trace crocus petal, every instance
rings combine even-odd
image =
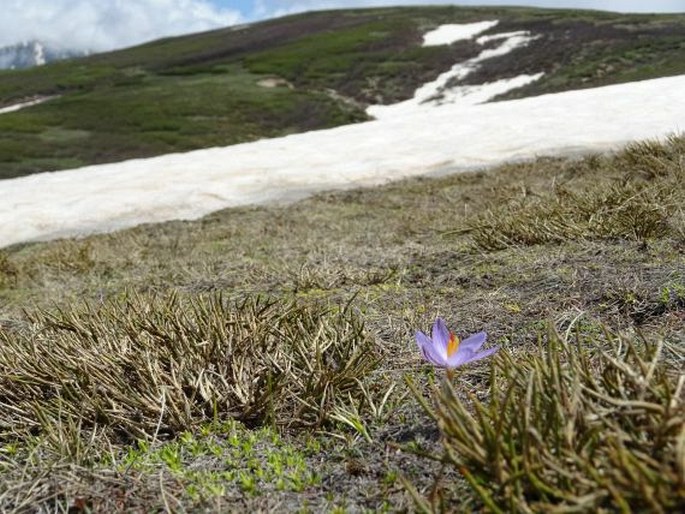
[[[450,333],[443,319],[437,318],[433,326],[432,333],[432,339],[434,348],[439,352],[444,362],[447,358],[447,349],[450,338]]]
[[[480,332],[470,336],[461,342],[461,348],[475,353],[481,348],[487,339],[487,332]]]
[[[496,347],[480,352],[475,352],[467,348],[460,347],[459,351],[457,353],[447,360],[447,366],[452,367],[456,367],[488,357],[497,351],[500,347]]]
[[[465,349],[460,348],[457,352],[450,357],[446,359],[446,365],[451,368],[458,367],[468,362],[473,353]]]
[[[493,354],[499,350],[499,346],[497,346],[487,350],[473,354],[463,364],[467,363],[477,361],[487,357]]]
[[[417,343],[425,359],[433,364],[437,366],[445,366],[445,361],[441,356],[439,351],[436,350],[434,343],[430,338],[420,331],[417,331],[416,338]]]

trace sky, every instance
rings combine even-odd
[[[0,46],[36,39],[67,49],[102,51],[130,46],[162,37],[194,32],[250,22],[302,11],[325,9],[397,5],[440,4],[481,5],[491,4],[581,8],[635,12],[685,12],[685,0],[574,0],[560,1],[538,0],[499,0],[495,1],[469,0],[457,1],[431,0],[214,0],[2,0],[2,11],[0,15]]]

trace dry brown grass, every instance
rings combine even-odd
[[[435,410],[423,399],[425,407],[435,417],[442,434],[445,464],[457,468],[491,512],[648,512],[663,513],[681,511],[685,508],[685,376],[682,372],[682,347],[662,340],[648,341],[639,336],[619,335],[607,332],[560,334],[552,329],[536,349],[516,357],[502,353],[493,367],[488,402],[483,402],[471,394],[467,399],[451,380],[445,380],[436,395]],[[419,499],[426,510],[430,507]]]
[[[563,377],[592,378],[601,386],[614,371],[602,355],[588,352],[594,375],[566,366],[567,350],[546,354],[547,345],[569,345],[569,337],[537,339],[549,319],[565,334],[569,324],[582,325],[582,341],[598,343],[610,357],[640,366],[632,356],[611,353],[618,336],[603,337],[603,332],[645,333],[645,341],[666,341],[664,348],[683,353],[685,306],[685,215],[683,211],[683,137],[661,144],[641,142],[617,154],[570,159],[544,158],[485,171],[431,179],[414,179],[377,188],[322,194],[290,206],[231,209],[193,222],[172,222],[74,240],[16,246],[0,252],[0,494],[0,510],[67,509],[83,496],[94,509],[156,511],[169,505],[191,509],[297,510],[306,499],[312,510],[411,510],[411,500],[396,478],[403,473],[421,498],[444,499],[447,509],[474,511],[491,499],[497,505],[574,506],[584,480],[566,497],[540,496],[525,476],[509,475],[522,493],[511,493],[484,468],[474,488],[459,473],[458,466],[447,466],[436,490],[433,478],[437,464],[414,453],[395,451],[406,446],[440,453],[440,431],[397,380],[409,373],[425,395],[436,372],[420,360],[412,334],[442,315],[461,336],[484,329],[502,349],[498,386],[492,390],[485,365],[462,370],[455,392],[473,417],[478,415],[468,397],[471,392],[486,410],[502,398],[494,394],[532,374],[551,376],[553,353],[563,359]],[[277,488],[288,478],[281,465],[251,459],[225,461],[225,450],[235,438],[218,427],[227,420],[239,426],[237,445],[257,437],[252,454],[276,436],[288,437],[297,455],[321,482],[299,475],[297,492]],[[507,417],[513,463],[557,458],[545,436],[536,454],[520,453],[523,428]],[[617,473],[622,467],[610,461],[621,452],[595,441],[594,466],[604,463]],[[629,336],[641,360],[652,362],[642,337]],[[548,409],[562,398],[534,384]],[[524,410],[527,388],[501,412]],[[562,491],[552,470],[539,468],[543,479]],[[611,502],[600,487],[594,500],[601,507]],[[255,470],[273,465],[282,471],[262,476]],[[646,480],[655,495],[664,487]],[[460,448],[454,462],[470,455]],[[488,233],[485,246],[476,239]]]
[[[175,294],[165,297],[133,294],[103,303],[30,314],[26,328],[0,331],[0,440],[22,440],[33,434],[45,434],[78,462],[82,444],[97,440],[100,445],[169,438],[213,420],[233,418],[251,426],[269,423],[286,427],[321,428],[341,401],[362,397],[364,377],[377,366],[380,354],[355,311],[256,298],[228,303],[218,295],[182,298]]]
[[[587,181],[579,188],[576,179],[560,185],[555,183],[547,189],[517,196],[493,207],[471,222],[468,228],[476,245],[486,250],[497,250],[513,246],[526,246],[586,239],[629,239],[641,242],[673,234],[680,230],[685,194],[683,183],[685,172],[682,150],[682,138],[673,137],[667,146],[652,142],[634,143],[605,164],[610,172],[593,181]],[[601,165],[601,159],[594,157],[589,162]],[[591,163],[581,163],[579,167],[592,168]]]

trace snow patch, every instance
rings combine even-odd
[[[439,75],[437,79],[418,88],[411,99],[391,105],[373,105],[368,107],[366,113],[377,119],[383,119],[410,114],[417,110],[440,106],[446,104],[457,104],[462,106],[473,105],[486,102],[496,96],[528,84],[542,77],[544,73],[526,74],[481,85],[457,86],[449,85],[463,79],[478,68],[480,64],[488,59],[505,55],[516,49],[527,45],[537,38],[526,31],[518,31],[478,37],[476,41],[480,46],[492,41],[502,41],[499,45],[493,48],[482,50],[476,57],[455,65],[448,71]]]
[[[433,46],[448,45],[460,40],[464,40],[471,39],[475,36],[490,29],[498,24],[499,20],[494,20],[467,24],[446,24],[424,34],[423,46]]]
[[[408,115],[220,148],[215,148],[50,173],[0,181],[0,247],[16,243],[103,232],[148,222],[198,218],[211,212],[233,206],[295,200],[317,191],[376,185],[409,176],[457,172],[540,156],[615,149],[633,140],[664,137],[685,127],[685,75],[479,105],[444,104],[434,109],[416,109]]]
[[[531,75],[526,74],[508,79],[504,79],[480,85],[467,85],[449,89],[446,89],[436,97],[435,102],[437,105],[450,104],[463,105],[461,106],[474,105],[484,103],[499,95],[524,86],[541,78],[545,73],[540,73]]]
[[[45,97],[41,97],[28,101],[14,104],[4,107],[0,108],[0,114],[8,113],[17,111],[21,109],[42,103],[51,99],[56,98],[55,96],[49,96]]]
[[[513,37],[529,35],[529,31],[514,31],[512,32],[500,33],[488,35],[481,36],[476,39],[476,41],[479,45],[483,45],[491,41],[503,39],[507,39]]]

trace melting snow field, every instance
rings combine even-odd
[[[413,98],[396,104],[371,106],[367,109],[367,113],[377,119],[382,119],[410,114],[418,109],[422,110],[447,104],[474,105],[486,102],[498,95],[532,82],[542,77],[543,73],[515,77],[475,86],[449,86],[450,82],[463,79],[478,68],[480,63],[491,58],[505,55],[518,48],[523,47],[536,38],[526,31],[518,31],[482,36],[476,39],[476,43],[482,46],[494,40],[499,43],[496,47],[482,50],[476,57],[455,65],[448,71],[442,74],[434,81],[426,84],[415,91]],[[444,25],[424,35],[424,47],[439,44],[447,44],[466,39],[472,39],[477,35],[497,25],[497,20],[461,25]]]
[[[24,102],[19,103],[0,108],[0,114],[8,113],[20,110],[21,109],[42,103],[51,99],[55,97],[41,97],[30,101]]]
[[[405,106],[369,122],[231,146],[88,167],[0,181],[0,247],[21,242],[82,235],[172,219],[194,219],[225,207],[295,200],[317,191],[375,185],[410,176],[455,172],[540,156],[610,150],[637,139],[661,138],[685,128],[685,75],[569,92],[510,101],[480,104],[488,95],[482,94],[474,101]],[[530,38],[524,33],[493,35],[511,47],[513,38]],[[490,27],[480,24],[481,29],[457,27],[464,37],[473,37]],[[450,41],[444,33],[432,36],[438,41]]]

